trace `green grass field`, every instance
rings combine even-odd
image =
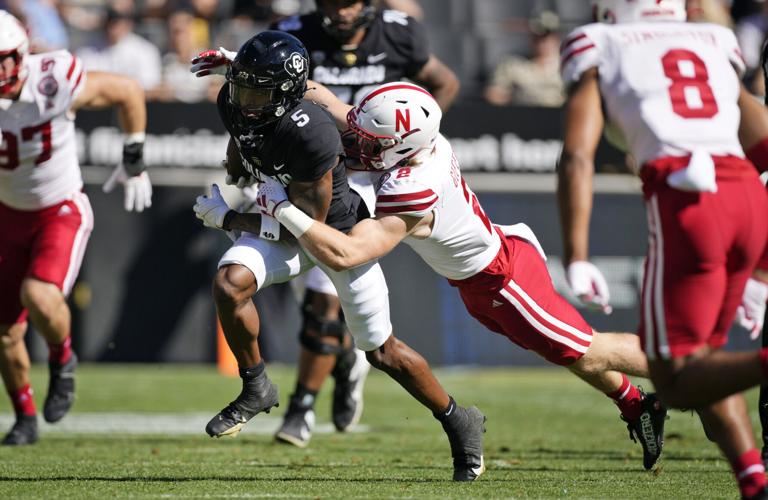
[[[462,498],[738,498],[738,493],[728,466],[704,436],[697,419],[686,413],[674,412],[668,422],[665,453],[656,472],[642,470],[640,445],[631,442],[612,402],[562,370],[552,369],[437,370],[439,378],[462,405],[477,404],[488,416],[485,452],[488,471],[474,484],[452,484],[449,446],[437,421],[384,374],[371,373],[366,389],[365,432],[316,434],[307,450],[274,444],[270,434],[256,432],[267,423],[276,424],[275,414],[255,417],[238,438],[215,440],[204,434],[205,421],[239,393],[239,380],[220,377],[212,367],[155,365],[118,366],[85,364],[79,371],[78,399],[72,414],[58,425],[63,426],[84,416],[96,417],[93,425],[71,433],[42,428],[41,441],[33,447],[0,447],[0,498],[193,498],[216,497],[243,498],[273,497]],[[198,433],[186,433],[140,434],[118,419],[112,432],[103,432],[117,412],[144,415],[171,414],[171,421],[189,426],[187,414],[201,420]],[[269,366],[269,374],[281,388],[281,415],[295,379],[291,367]],[[327,429],[331,414],[327,389],[318,400],[318,423]],[[33,380],[40,403],[45,392],[47,376],[44,367],[35,367]],[[0,408],[8,423],[9,404],[4,396]]]

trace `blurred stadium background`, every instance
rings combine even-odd
[[[222,233],[204,229],[190,209],[195,197],[214,181],[223,184],[222,160],[227,138],[211,100],[222,81],[214,78],[194,80],[186,62],[201,49],[222,46],[232,48],[279,18],[312,10],[315,2],[303,0],[24,0],[0,1],[0,5],[26,20],[37,50],[65,47],[82,56],[88,68],[100,68],[113,24],[124,21],[132,36],[143,38],[122,69],[146,84],[149,118],[145,157],[156,190],[152,210],[139,215],[124,213],[119,196],[104,195],[100,188],[111,166],[119,161],[121,137],[112,113],[81,112],[77,119],[80,160],[97,221],[81,274],[72,296],[74,346],[84,361],[137,362],[214,362],[216,358],[216,326],[209,286],[219,257],[229,242]],[[388,6],[409,8],[425,24],[432,51],[457,73],[462,85],[460,97],[444,119],[443,131],[452,141],[467,179],[493,220],[500,223],[526,222],[535,230],[549,256],[549,265],[558,290],[568,295],[560,259],[561,246],[554,194],[554,170],[560,146],[560,109],[513,98],[500,107],[487,90],[497,82],[494,72],[507,58],[534,58],[537,36],[560,36],[589,19],[589,0],[390,0]],[[539,363],[539,359],[484,329],[466,314],[456,293],[404,247],[384,259],[396,333],[437,365],[525,365]],[[605,143],[599,151],[591,252],[610,280],[615,312],[609,317],[584,312],[596,328],[609,331],[634,331],[638,320],[637,299],[646,235],[638,182],[630,173],[623,155]],[[263,316],[262,345],[268,361],[295,363],[299,317],[295,288],[287,285],[271,288],[256,299]],[[768,25],[762,2],[690,1],[691,18],[728,23],[742,35]],[[45,349],[37,335],[27,335],[34,358],[42,361]],[[742,348],[750,344],[746,335],[733,335],[734,348]],[[752,72],[748,84],[758,93],[763,90]],[[602,226],[623,228],[620,232],[599,230]],[[234,202],[238,193],[230,190],[227,197]]]

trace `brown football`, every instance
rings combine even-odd
[[[228,174],[232,176],[234,180],[236,180],[241,177],[249,176],[249,174],[242,164],[242,159],[234,139],[230,138],[227,148],[226,155],[226,163],[225,167]]]

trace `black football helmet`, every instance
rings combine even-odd
[[[347,42],[360,28],[366,28],[373,22],[376,12],[376,8],[373,4],[372,0],[362,0],[363,8],[355,21],[348,27],[343,27],[337,16],[327,16],[320,6],[327,0],[316,0],[318,7],[317,14],[320,18],[321,25],[326,32],[334,38],[341,42]],[[354,4],[360,2],[361,0],[346,0],[341,3],[341,7]]]
[[[308,75],[308,54],[303,44],[293,36],[283,31],[263,31],[250,39],[242,45],[227,72],[226,78],[229,86],[228,95],[229,104],[237,111],[250,128],[261,127],[277,120],[297,105],[305,94]]]

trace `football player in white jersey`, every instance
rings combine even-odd
[[[378,173],[375,196],[376,217],[359,222],[347,235],[314,221],[288,201],[282,188],[269,182],[259,185],[256,203],[263,216],[275,216],[316,259],[335,270],[350,269],[385,255],[401,242],[408,244],[431,267],[459,291],[468,311],[489,329],[569,370],[616,401],[632,435],[642,442],[645,468],[650,470],[662,451],[665,410],[653,394],[643,395],[624,374],[647,376],[647,364],[635,334],[597,334],[565,299],[556,293],[547,270],[544,254],[531,230],[526,225],[494,226],[461,175],[459,165],[447,140],[439,132],[441,110],[431,95],[421,87],[400,81],[375,88],[354,108],[343,104],[325,89],[318,87],[307,96],[328,106],[340,125],[350,128],[343,134],[357,145],[355,153],[368,169]],[[653,422],[643,427],[641,421]]]
[[[760,158],[766,142],[754,140],[755,130],[765,119],[752,117],[760,106],[738,82],[744,66],[734,34],[723,27],[707,24],[686,24],[685,0],[602,0],[593,2],[598,22],[580,27],[566,38],[562,47],[562,74],[568,90],[563,151],[559,167],[559,198],[569,283],[582,300],[604,307],[608,305],[607,288],[599,270],[588,262],[588,237],[595,149],[604,128],[611,140],[624,145],[639,167],[648,219],[649,243],[642,289],[640,335],[649,363],[651,377],[661,399],[672,408],[696,408],[709,438],[717,443],[732,465],[744,498],[767,498],[765,473],[740,392],[765,380],[768,369],[768,351],[729,353],[722,351],[745,284],[765,247],[768,234],[768,199],[753,164],[745,158],[744,145],[750,158]]]
[[[108,192],[119,182],[125,187],[125,209],[140,211],[150,206],[151,186],[142,158],[146,119],[143,91],[134,80],[106,73],[86,73],[80,61],[66,50],[34,54],[28,54],[29,43],[25,29],[11,14],[0,10],[0,129],[3,133],[0,148],[0,372],[14,407],[17,420],[1,443],[5,445],[31,444],[37,440],[36,410],[29,378],[30,360],[23,341],[29,319],[48,343],[50,378],[43,414],[46,421],[55,423],[64,416],[74,402],[74,375],[77,359],[71,347],[69,310],[65,300],[75,281],[93,224],[93,218],[87,196],[82,192],[83,184],[77,158],[74,113],[78,108],[117,106],[126,138],[122,161],[103,187]]]

